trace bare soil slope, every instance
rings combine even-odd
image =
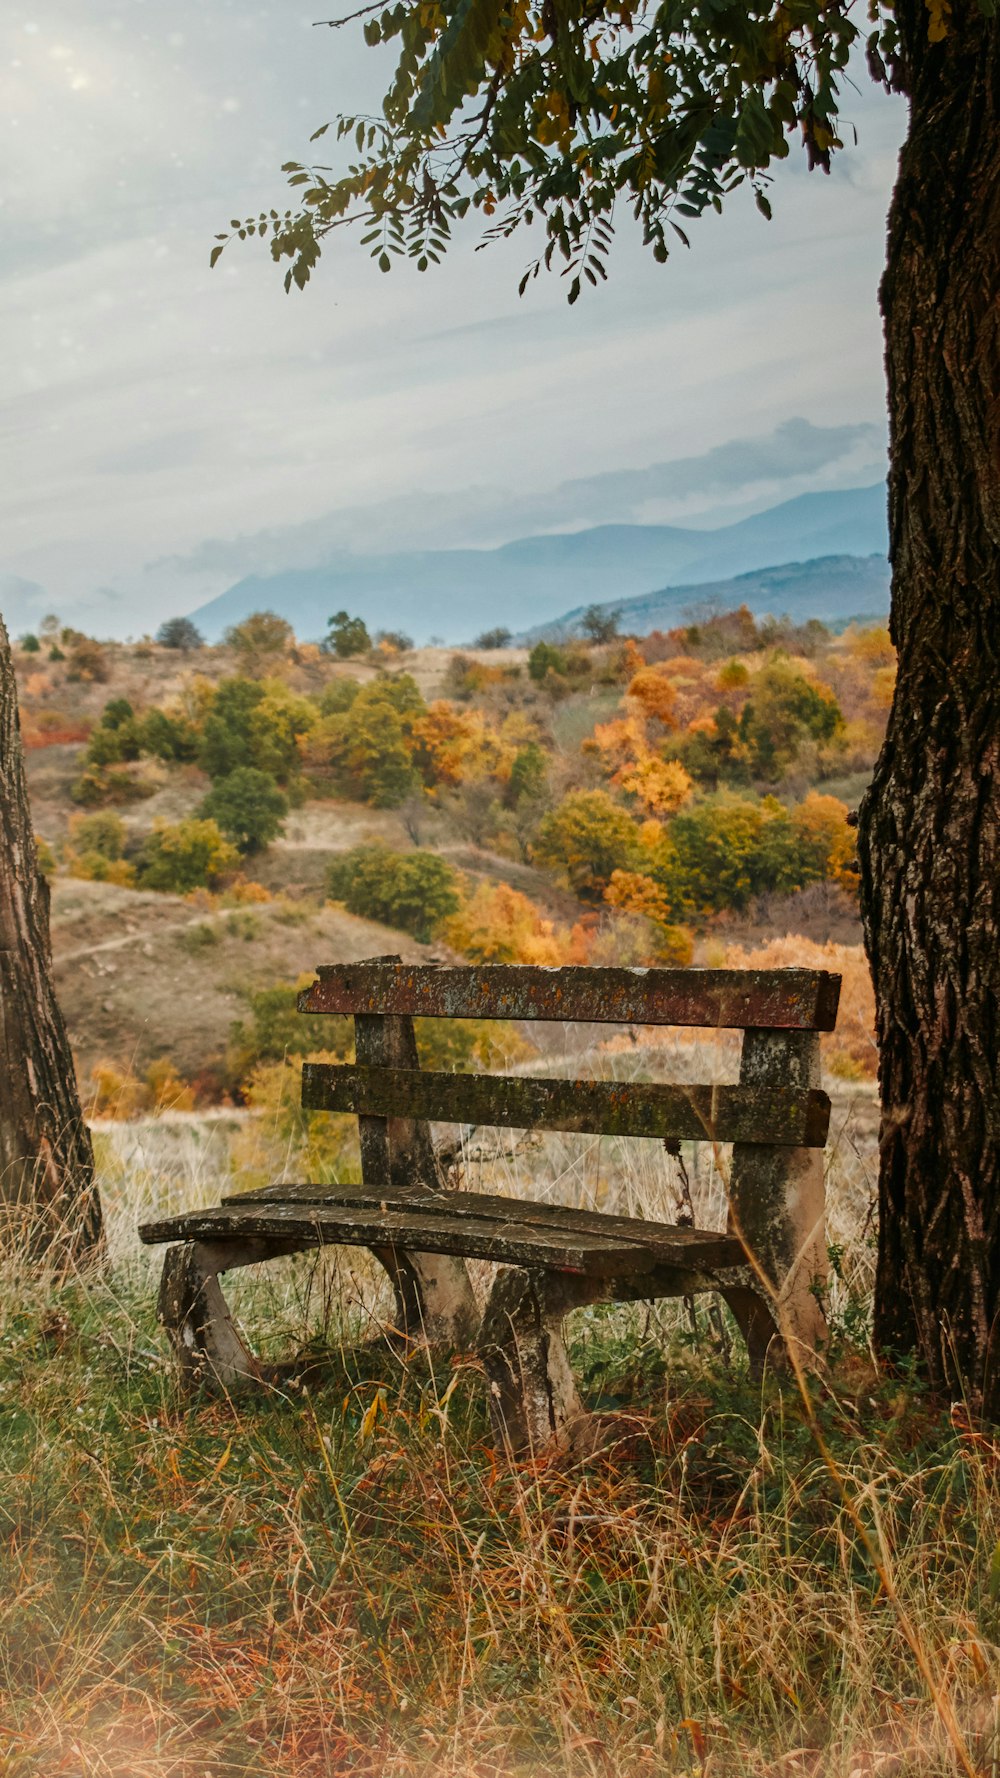
[[[140,1072],[156,1059],[168,1056],[182,1075],[193,1076],[224,1051],[233,1022],[246,1014],[246,991],[309,974],[316,965],[394,952],[412,960],[430,953],[404,935],[330,907],[314,908],[282,902],[202,910],[181,898],[72,879],[57,879],[52,888],[52,931],[57,989],[83,1081],[100,1059]]]

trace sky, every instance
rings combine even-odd
[[[284,294],[281,275],[259,243],[233,244],[210,272],[212,238],[235,218],[289,203],[280,163],[310,157],[309,134],[339,112],[376,107],[387,69],[354,27],[335,32],[313,23],[324,8],[192,0],[51,0],[42,8],[8,1],[0,27],[0,97],[8,142],[0,180],[0,336],[3,472],[0,482],[0,599],[14,626],[47,609],[111,635],[144,634],[250,573],[320,565],[334,552],[497,544],[534,532],[609,522],[722,523],[809,489],[866,485],[884,473],[884,392],[877,296],[889,195],[905,118],[902,102],[876,92],[861,69],[843,110],[858,138],[824,178],[794,153],[777,173],[768,225],[745,193],[691,227],[691,246],[658,267],[623,225],[606,285],[567,308],[564,282],[542,275],[518,298],[530,234],[476,253],[474,224],[437,271],[380,273],[356,242],[341,235],[304,293]]]

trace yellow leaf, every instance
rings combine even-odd
[[[380,1388],[376,1392],[363,1417],[359,1431],[359,1438],[362,1442],[369,1437],[374,1429],[379,1413],[385,1409],[385,1402],[384,1393]]]

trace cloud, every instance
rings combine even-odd
[[[376,109],[385,63],[355,35],[314,32],[310,11],[174,0],[168,14],[139,0],[56,0],[0,22],[0,90],[9,130],[0,295],[4,316],[6,464],[0,495],[1,567],[47,588],[46,607],[82,609],[100,587],[121,588],[127,628],[144,629],[218,591],[242,573],[326,562],[335,553],[500,544],[523,534],[616,519],[716,523],[811,488],[857,486],[882,474],[882,347],[876,296],[886,200],[905,108],[867,88],[857,107],[862,150],[839,158],[830,181],[809,176],[793,155],[774,181],[775,223],[765,225],[745,192],[692,231],[692,249],[659,268],[623,223],[608,286],[569,312],[562,280],[539,278],[521,303],[516,290],[533,242],[518,235],[478,255],[465,232],[437,273],[380,275],[356,244],[333,243],[313,287],[288,299],[261,243],[228,248],[215,272],[206,267],[212,236],[233,217],[288,203],[280,162],[307,156],[309,131],[341,109]]]
[[[563,481],[526,494],[508,488],[466,487],[443,493],[431,489],[376,502],[345,505],[299,525],[265,528],[226,539],[208,539],[194,551],[150,564],[154,569],[232,577],[330,565],[338,556],[374,554],[393,548],[491,547],[531,534],[579,529],[601,524],[689,522],[692,517],[708,526],[738,518],[800,492],[872,483],[885,469],[885,428],[870,421],[822,427],[796,416],[757,436],[730,440],[693,456]]]

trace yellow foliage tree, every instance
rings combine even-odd
[[[581,939],[577,929],[558,928],[527,896],[505,883],[480,883],[461,909],[441,925],[438,936],[449,946],[477,963],[523,963],[550,966],[586,960],[580,955]]]
[[[645,811],[652,815],[664,815],[673,813],[689,799],[692,791],[692,781],[682,765],[677,760],[665,760],[652,753],[648,753],[618,770],[613,780],[628,794],[634,795]]]
[[[650,746],[645,717],[634,712],[626,716],[596,726],[593,735],[583,746],[583,751],[598,755],[611,782],[635,798],[649,815],[671,814],[688,799],[692,789],[691,779],[678,761],[664,761]]]
[[[849,653],[852,659],[864,665],[875,668],[895,665],[896,652],[886,626],[873,626],[862,630],[849,631],[845,639]]]
[[[648,921],[655,930],[656,961],[679,967],[689,966],[693,956],[693,939],[686,927],[673,923],[671,906],[665,891],[655,880],[640,872],[619,870],[614,872],[604,897],[607,904],[621,911]]]
[[[598,755],[607,773],[615,772],[623,765],[633,762],[649,750],[646,734],[645,721],[639,716],[634,714],[623,718],[617,718],[596,726],[591,737],[583,743],[583,752]]]
[[[848,810],[845,804],[834,796],[812,791],[791,812],[791,821],[797,836],[805,847],[815,851],[822,861],[825,876],[853,892],[858,884],[853,867],[857,843],[854,834],[847,824]]]
[[[460,710],[445,700],[436,700],[413,725],[413,734],[416,745],[416,761],[427,782],[453,785],[488,776],[508,777],[516,745],[496,734],[488,725],[482,713],[476,710]]]

